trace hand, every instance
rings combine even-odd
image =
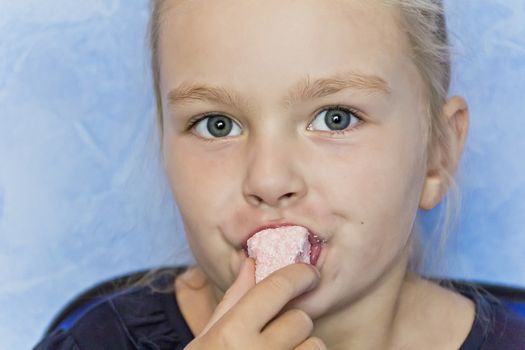
[[[302,263],[292,264],[276,271],[255,286],[255,264],[253,259],[246,258],[236,280],[226,292],[223,299],[217,306],[210,320],[203,330],[185,349],[190,350],[227,350],[244,349],[265,350],[270,349],[281,350],[302,350],[327,349],[322,340],[311,336],[313,328],[313,322],[303,310],[293,309],[280,313],[285,305],[294,298],[317,287],[320,278],[316,268],[310,265]]]

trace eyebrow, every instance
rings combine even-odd
[[[316,98],[322,98],[348,88],[365,91],[371,93],[390,94],[391,90],[386,81],[381,77],[374,75],[370,75],[354,72],[340,73],[329,77],[321,78],[312,81],[309,75],[294,85],[287,96],[283,99],[282,104],[288,107],[296,103]],[[192,82],[190,83],[183,83],[169,92],[168,97],[169,105],[183,104],[198,100],[215,102],[221,104],[231,105],[239,108],[248,105],[247,101],[239,95],[222,87]]]

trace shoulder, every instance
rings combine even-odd
[[[127,289],[109,297],[97,304],[88,311],[70,328],[66,330],[59,329],[50,334],[35,347],[36,350],[51,349],[146,349],[176,349],[181,348],[191,340],[192,336],[179,310],[173,290],[162,292],[150,286],[141,286]],[[154,287],[162,287],[173,283],[173,276],[161,276],[154,281]]]
[[[513,312],[501,304],[493,305],[493,311],[492,322],[486,331],[487,335],[485,344],[483,349],[525,349],[525,318]]]
[[[476,307],[476,317],[470,333],[461,350],[479,349],[486,350],[490,350],[525,349],[525,318],[511,310],[500,300],[495,297],[491,294],[483,290],[463,288],[462,293],[475,301]]]

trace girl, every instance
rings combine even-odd
[[[460,96],[447,97],[451,69],[442,4],[437,0],[264,0],[158,0],[153,2],[151,26],[152,60],[164,163],[174,197],[181,212],[189,244],[198,264],[173,280],[158,280],[175,286],[170,295],[136,287],[95,307],[68,331],[57,331],[42,342],[39,349],[322,349],[516,349],[525,347],[525,324],[503,308],[489,302],[487,309],[476,293],[459,293],[422,278],[416,272],[418,250],[415,223],[418,208],[429,210],[439,203],[451,185],[467,135],[469,115],[466,101]],[[303,226],[323,240],[315,265],[296,263],[279,270],[255,285],[253,259],[247,258],[243,247],[250,236],[264,228],[286,225]]]

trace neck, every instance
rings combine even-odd
[[[407,257],[403,256],[399,259],[398,263],[389,270],[356,300],[332,313],[324,315],[314,321],[314,328],[313,335],[322,339],[329,349],[350,349],[354,350],[365,349],[389,349],[393,341],[399,311],[400,301],[404,285],[408,277],[406,277]]]
[[[427,281],[407,271],[408,254],[403,254],[393,266],[357,299],[337,308],[336,312],[328,313],[314,320],[313,335],[323,340],[329,349],[334,350],[342,349],[365,350],[403,349],[409,344],[414,348],[437,349],[458,349],[471,329],[475,315],[475,306],[471,300]],[[193,322],[197,325],[191,329],[198,335],[209,319],[216,305],[223,297],[223,293],[216,287],[209,286],[201,304],[203,309],[199,314],[201,323]],[[181,301],[180,306],[195,304],[195,293],[189,293],[187,303]],[[193,314],[181,308],[186,319]]]

